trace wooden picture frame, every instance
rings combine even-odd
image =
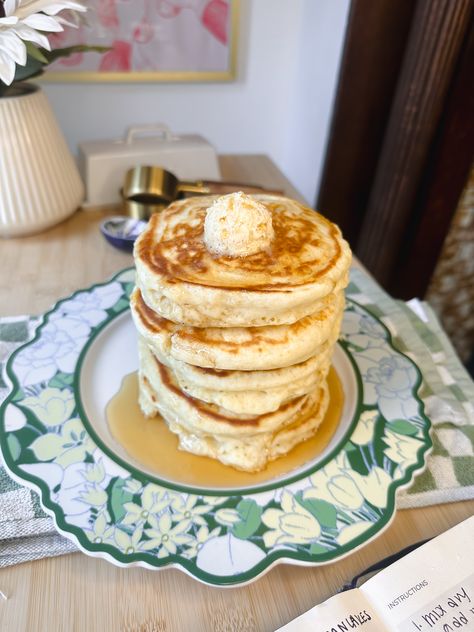
[[[101,54],[93,52],[79,53],[57,61],[49,67],[43,78],[49,82],[185,82],[230,81],[235,78],[239,0],[132,0],[90,0],[85,20],[77,29],[67,28],[63,33],[53,34],[50,38],[53,48],[82,44],[108,46],[110,50]]]

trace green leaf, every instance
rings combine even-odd
[[[13,461],[17,461],[21,453],[21,445],[17,437],[13,434],[9,434],[6,441],[11,457]]]
[[[362,475],[367,475],[370,469],[366,461],[363,456],[363,449],[360,445],[357,450],[346,450],[346,452],[351,468],[358,473]]]
[[[45,49],[40,49],[29,42],[27,44],[27,61],[24,67],[17,64],[14,78],[14,82],[22,81],[33,78],[38,77],[43,74],[45,67],[60,58],[69,56],[76,53],[91,52],[103,53],[110,50],[110,47],[97,46],[77,45],[48,51]],[[8,90],[8,86],[0,82],[0,95]]]
[[[308,511],[312,516],[316,518],[322,528],[332,528],[336,527],[337,519],[337,512],[333,505],[326,501],[312,498],[303,499],[301,492],[298,492],[295,497],[298,503]]]
[[[124,298],[121,298],[110,310],[114,313],[118,313],[123,311],[128,308],[130,304],[128,299]]]
[[[109,485],[109,499],[107,507],[114,523],[118,523],[122,520],[126,513],[124,506],[125,503],[129,502],[133,499],[133,495],[129,492],[123,489],[126,484],[126,481],[120,478],[116,478],[111,480],[111,488]]]
[[[73,374],[70,374],[62,372],[58,372],[49,382],[49,387],[54,387],[62,389],[67,386],[73,385],[74,378]]]
[[[261,518],[262,510],[253,499],[242,499],[239,503],[236,508],[241,518],[241,521],[234,524],[232,528],[232,533],[237,537],[241,539],[246,539],[255,533],[258,529],[261,523]]]
[[[347,452],[351,452],[358,451],[360,446],[356,445],[349,440],[344,446],[343,449]]]
[[[48,61],[44,54],[42,53],[40,49],[35,46],[32,42],[26,42],[26,44],[27,54],[33,58],[34,59],[44,64],[48,64]]]
[[[17,65],[14,78],[14,82],[22,81],[28,79],[39,76],[43,73],[44,66],[45,64],[36,59],[30,55],[28,55],[26,64],[23,66]]]
[[[13,402],[17,402],[23,400],[25,397],[25,395],[22,389],[20,388],[18,388],[18,389],[15,393],[12,399]]]
[[[318,543],[312,543],[309,552],[312,555],[317,555],[323,553],[327,553],[329,549]]]
[[[124,289],[125,293],[129,298],[135,286],[135,284],[130,282],[124,284]]]
[[[365,350],[364,348],[359,346],[352,342],[349,342],[348,345],[352,350],[359,353]]]
[[[399,434],[403,435],[412,436],[417,434],[418,430],[416,426],[410,422],[402,419],[398,419],[387,423],[387,428],[392,431]]]
[[[47,59],[47,63],[51,64],[55,61],[60,58],[67,57],[74,54],[78,53],[89,52],[94,52],[103,53],[112,49],[110,47],[98,46],[94,45],[90,46],[86,45],[75,45],[73,46],[56,49],[52,51],[44,51],[44,54]]]

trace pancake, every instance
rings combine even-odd
[[[281,405],[292,399],[309,393],[326,378],[330,365],[328,360],[325,366],[311,372],[296,380],[271,388],[262,389],[257,379],[250,388],[234,390],[212,389],[197,385],[192,381],[186,379],[167,365],[176,383],[183,393],[201,401],[214,404],[220,408],[225,414],[232,413],[247,415],[263,414],[278,410]],[[140,364],[143,373],[147,375],[152,388],[160,389],[154,383],[149,364],[160,361],[147,346],[142,338],[139,342]],[[255,372],[247,372],[246,377],[253,377]]]
[[[233,415],[212,404],[207,404],[182,392],[168,369],[156,360],[142,363],[139,375],[140,392],[139,403],[144,414],[150,417],[160,413],[171,431],[178,435],[180,448],[196,454],[218,459],[223,463],[247,471],[259,471],[271,460],[287,452],[296,444],[312,435],[323,419],[329,403],[328,390],[325,380],[309,394],[297,398],[283,405],[275,412],[262,415]],[[149,353],[145,344],[141,349],[141,353]]]
[[[285,403],[295,398],[309,393],[326,378],[329,367],[325,373],[318,371],[298,381],[293,382],[287,385],[266,390],[252,389],[245,391],[226,391],[197,387],[191,383],[182,380],[176,375],[177,383],[183,392],[208,403],[212,403],[232,413],[241,414],[263,414],[277,410]]]
[[[181,304],[173,301],[166,286],[158,289],[151,289],[146,285],[147,279],[143,279],[137,275],[136,283],[142,294],[145,303],[159,315],[176,323],[200,327],[224,327],[223,322],[227,323],[226,327],[253,326],[258,326],[282,324],[291,324],[310,314],[323,309],[325,304],[324,298],[311,301],[302,301],[300,305],[296,303],[295,291],[303,298],[304,290],[296,290],[291,294],[295,302],[291,310],[282,312],[275,310],[270,292],[252,292],[251,297],[252,302],[261,304],[261,311],[259,315],[254,314],[248,323],[249,291],[235,291],[232,297],[228,297],[227,304],[219,304],[217,316],[213,301],[220,303],[223,292],[214,290],[210,296],[209,288],[199,288],[203,300],[196,305],[192,304],[185,291],[185,286],[181,285],[179,291],[173,285],[173,295],[180,294]],[[347,286],[348,280],[347,272],[334,286],[333,293],[338,293]]]
[[[161,415],[173,433],[178,434],[180,449],[220,460],[224,464],[248,471],[257,471],[315,433],[328,408],[329,393],[326,380],[334,346],[338,337],[344,309],[344,294],[351,258],[350,250],[337,227],[316,212],[289,199],[267,195],[248,196],[239,192],[223,196],[199,197],[178,201],[151,217],[147,228],[135,243],[136,285],[130,300],[132,317],[139,334],[139,403],[145,416]]]
[[[239,327],[291,324],[325,307],[319,301],[334,292],[337,296],[347,283],[347,272],[351,259],[350,249],[336,226],[311,209],[287,198],[265,195],[250,196],[265,205],[272,215],[274,237],[269,248],[245,257],[217,255],[208,250],[203,239],[204,225],[207,209],[218,196],[197,197],[175,202],[162,212],[152,216],[148,227],[135,243],[134,254],[137,273],[137,286],[143,290],[144,300],[156,313],[173,322],[198,327]]]
[[[344,306],[344,298],[343,293],[326,297],[326,307],[320,311],[310,315],[290,325],[283,325],[256,327],[222,328],[198,328],[178,325],[159,316],[145,304],[137,287],[131,295],[131,310],[134,321],[139,333],[158,356],[169,355],[177,360],[201,367],[245,371],[277,369],[301,363],[322,350],[321,346],[328,340],[333,340],[339,330]]]
[[[246,434],[250,431],[256,433],[274,431],[288,424],[308,399],[309,395],[303,395],[281,405],[276,411],[259,415],[253,414],[238,414],[224,409],[219,406],[192,397],[181,390],[177,381],[171,370],[157,360],[155,356],[146,356],[151,351],[144,345],[139,348],[140,356],[140,366],[139,373],[140,379],[144,378],[156,397],[158,407],[172,402],[172,414],[184,420],[183,424],[194,427],[211,434],[215,432],[225,432],[230,435]]]
[[[180,383],[185,382],[199,388],[226,391],[240,392],[257,388],[265,390],[288,386],[290,383],[299,381],[318,371],[326,371],[330,364],[333,351],[332,341],[330,340],[322,345],[318,354],[301,363],[273,370],[251,371],[225,370],[199,367],[176,360],[169,355],[157,357],[161,362],[172,369]]]

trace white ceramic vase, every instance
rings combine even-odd
[[[84,196],[84,188],[77,168],[46,97],[37,85],[20,84],[8,91],[7,95],[0,97],[0,237],[25,235],[38,232],[59,222],[74,212],[82,203]]]

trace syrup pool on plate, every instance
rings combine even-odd
[[[265,483],[296,470],[319,455],[329,443],[339,423],[344,402],[344,395],[340,379],[332,367],[328,376],[330,403],[326,415],[314,436],[310,439],[297,445],[288,454],[269,463],[264,470],[254,473],[240,471],[207,457],[198,456],[178,449],[178,437],[168,429],[166,424],[160,416],[148,419],[143,415],[138,404],[138,377],[136,372],[125,376],[118,392],[110,401],[106,410],[107,418],[111,433],[133,458],[154,473],[158,477],[174,483],[212,488],[242,487]]]

